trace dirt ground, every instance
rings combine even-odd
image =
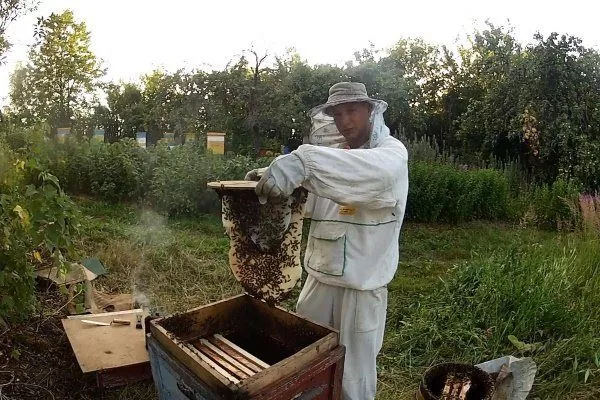
[[[52,287],[43,288],[38,285],[37,295],[40,305],[38,314],[20,323],[13,323],[6,329],[2,329],[0,336],[0,400],[57,399],[143,399],[148,400],[156,398],[152,381],[131,385],[126,388],[101,391],[96,385],[95,377],[83,375],[62,326],[61,319],[66,317],[65,297]]]

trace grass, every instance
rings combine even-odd
[[[80,203],[85,217],[82,228],[85,233],[78,244],[82,254],[94,254],[107,266],[110,274],[98,281],[99,288],[108,292],[124,292],[147,296],[152,307],[157,307],[163,312],[170,313],[184,310],[240,293],[241,289],[229,271],[227,257],[229,242],[223,231],[220,218],[216,216],[205,216],[194,221],[184,220],[170,220],[150,210],[120,205],[116,206],[85,201]]]
[[[508,354],[517,356],[532,355],[538,364],[539,370],[532,399],[594,399],[600,394],[600,339],[597,328],[600,317],[595,305],[600,299],[599,281],[600,259],[597,239],[583,239],[574,234],[564,235],[497,223],[475,222],[461,225],[405,224],[401,239],[401,261],[395,278],[390,284],[386,335],[378,364],[380,381],[378,399],[413,399],[420,378],[427,367],[440,361],[451,360],[478,362]],[[242,289],[230,273],[227,260],[228,240],[223,231],[219,215],[209,215],[194,219],[166,219],[151,211],[127,205],[112,205],[80,199],[83,217],[81,238],[77,244],[81,256],[98,256],[108,268],[110,274],[95,281],[100,288],[109,292],[132,292],[146,295],[151,303],[167,312],[181,311],[240,293]],[[511,333],[524,342],[540,344],[532,354],[520,352],[506,339]],[[118,391],[113,391],[114,398],[150,398],[147,386],[141,386],[139,396]],[[283,305],[293,310],[295,296]],[[127,393],[135,392],[135,387],[128,387]]]

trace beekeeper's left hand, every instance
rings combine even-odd
[[[254,169],[248,172],[245,176],[244,180],[251,181],[259,181],[262,176],[267,169],[267,167],[263,168]]]
[[[281,156],[274,160],[263,174],[255,189],[257,195],[261,204],[265,204],[268,199],[279,199],[289,197],[296,188],[300,186],[305,179],[305,170],[304,165],[300,158],[293,153]]]

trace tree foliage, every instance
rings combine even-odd
[[[4,61],[5,55],[12,45],[6,37],[6,31],[10,24],[15,21],[20,17],[32,11],[36,8],[39,1],[37,0],[0,0],[0,61]]]
[[[105,86],[106,103],[94,105],[93,122],[106,130],[109,141],[133,136],[136,130],[148,131],[148,142],[154,144],[167,132],[173,132],[177,137],[190,132],[201,136],[210,131],[227,131],[226,146],[229,151],[255,155],[259,148],[296,147],[311,127],[307,111],[326,100],[328,87],[341,80],[362,81],[372,96],[389,102],[386,120],[394,135],[434,141],[441,151],[455,155],[462,164],[492,166],[517,163],[530,177],[549,184],[558,178],[576,179],[590,190],[600,189],[600,56],[597,50],[586,48],[578,38],[553,33],[548,36],[536,35],[531,44],[523,45],[516,40],[511,29],[489,23],[486,27],[469,35],[465,44],[454,49],[429,43],[419,38],[401,39],[388,50],[379,50],[372,45],[355,53],[354,59],[343,65],[310,65],[292,50],[282,55],[267,55],[251,49],[232,61],[224,70],[154,71],[142,77],[140,84],[115,83]],[[42,54],[56,47],[38,45],[32,52],[30,65],[13,73],[11,98],[16,111],[36,122],[49,116],[74,117],[75,101],[68,101],[60,89],[50,90],[49,68],[43,69]],[[89,74],[78,75],[81,88],[89,89],[96,66],[93,56],[84,51],[81,59]],[[34,85],[31,77],[36,70],[38,80],[46,85]],[[80,34],[86,44],[90,34]],[[53,97],[41,93],[57,93]]]
[[[48,18],[39,18],[34,33],[35,42],[29,53],[29,64],[16,70],[11,80],[11,98],[15,113],[28,124],[41,120],[49,122],[54,128],[61,126],[71,126],[74,118],[85,113],[94,91],[98,86],[98,78],[104,74],[95,56],[90,49],[90,34],[87,30],[85,23],[76,21],[72,12],[67,10],[61,14],[52,13]]]

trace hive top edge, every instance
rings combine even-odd
[[[257,181],[235,180],[233,181],[221,181],[209,182],[207,185],[208,188],[220,190],[254,190],[258,182]]]

